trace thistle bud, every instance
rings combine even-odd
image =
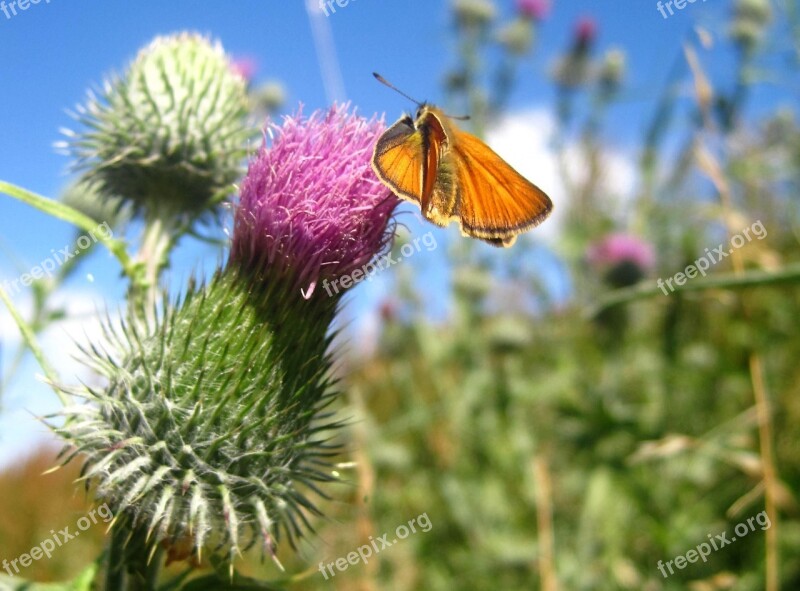
[[[153,217],[195,216],[214,206],[216,194],[229,188],[241,173],[240,166],[246,154],[246,144],[249,134],[244,123],[247,107],[246,80],[236,73],[221,46],[195,34],[184,33],[156,39],[140,52],[123,76],[107,79],[99,95],[91,94],[86,105],[78,108],[77,119],[84,129],[78,132],[69,132],[67,146],[88,178],[98,183],[104,193],[121,197],[133,206],[134,212]]]
[[[484,27],[491,23],[496,17],[496,8],[494,4],[491,0],[454,0],[453,5],[453,9],[457,24],[468,27]]]

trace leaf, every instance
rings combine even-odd
[[[24,319],[16,308],[4,289],[0,285],[0,298],[6,306],[18,327],[24,340],[36,359],[63,405],[65,406],[70,402],[64,393],[54,386],[58,381],[58,376],[56,372],[45,357],[32,328]]]
[[[98,223],[79,211],[61,202],[46,198],[4,181],[0,181],[0,192],[29,205],[47,214],[70,223],[87,232],[92,232],[98,228]],[[98,233],[97,235],[93,234],[119,261],[126,275],[131,278],[136,275],[137,267],[131,260],[127,252],[123,241]]]

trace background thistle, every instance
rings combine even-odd
[[[168,265],[170,252],[183,234],[190,230],[194,222],[208,213],[216,214],[223,199],[232,192],[234,181],[241,175],[247,140],[251,134],[246,125],[249,102],[246,78],[239,73],[219,44],[197,34],[182,33],[155,39],[140,52],[123,76],[107,80],[99,97],[91,93],[87,105],[79,108],[77,118],[84,128],[79,132],[67,132],[70,138],[67,144],[75,158],[75,168],[85,171],[85,179],[121,207],[127,205],[134,216],[144,217],[145,225],[140,250],[136,257],[137,269],[130,286],[131,309],[138,315],[149,314],[159,299],[158,284],[161,271]]]
[[[157,38],[142,50],[123,75],[106,81],[99,96],[91,94],[86,105],[79,108],[77,118],[84,130],[69,133],[68,146],[76,159],[78,168],[87,170],[87,176],[101,185],[106,194],[122,196],[147,217],[195,216],[217,205],[220,191],[225,193],[239,176],[249,134],[244,121],[248,105],[245,79],[236,73],[220,44],[196,34],[183,33]]]

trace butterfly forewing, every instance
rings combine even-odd
[[[423,135],[419,130],[415,129],[410,119],[405,117],[386,130],[377,143],[374,151],[372,163],[375,171],[379,178],[393,190],[399,197],[419,204],[422,198],[423,190],[423,172],[426,161],[423,143]]]

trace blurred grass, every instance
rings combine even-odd
[[[7,559],[9,563],[47,539],[53,539],[53,530],[62,539],[59,532],[66,527],[73,536],[78,531],[77,521],[94,508],[84,489],[75,485],[80,466],[74,464],[48,474],[43,474],[56,465],[56,450],[51,447],[36,450],[17,464],[0,472],[0,561]],[[42,582],[67,580],[74,577],[95,560],[102,550],[106,525],[98,518],[98,522],[54,551],[50,559],[43,558],[24,568],[18,563],[20,574],[10,567],[12,575]],[[7,571],[0,571],[7,576]]]

